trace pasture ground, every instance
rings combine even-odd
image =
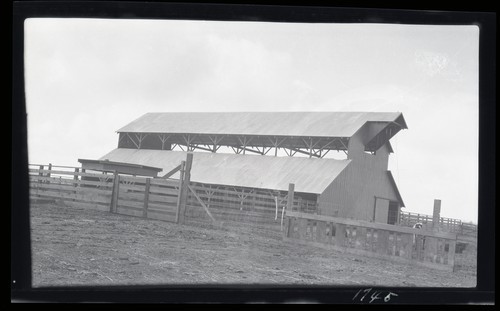
[[[398,286],[461,287],[476,287],[476,250],[471,248],[456,256],[456,271],[452,273],[353,255],[281,241],[281,233],[270,231],[258,235],[250,229],[232,227],[223,229],[216,229],[205,226],[184,225],[112,214],[107,212],[71,207],[60,204],[31,204],[32,255],[33,287],[84,285],[124,285],[139,284],[143,285],[178,284],[260,284],[273,285],[290,284],[311,285]]]

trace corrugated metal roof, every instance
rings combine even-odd
[[[256,188],[279,190],[287,191],[289,183],[295,183],[295,191],[301,192],[321,194],[324,190],[340,173],[350,162],[350,160],[323,159],[292,157],[278,157],[255,155],[248,155],[213,153],[195,153],[193,155],[193,163],[191,173],[191,180],[195,182]],[[99,159],[145,165],[163,168],[163,172],[168,172],[174,168],[186,159],[186,152],[177,151],[145,150],[117,148]],[[171,177],[178,178],[178,173]]]
[[[394,122],[403,113],[395,112],[226,112],[222,113],[216,112],[195,112],[183,113],[148,113],[116,131],[119,132],[166,133],[215,134],[258,135],[289,136],[338,137],[350,137],[368,121],[379,122]]]

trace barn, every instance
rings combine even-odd
[[[391,224],[396,224],[404,203],[388,165],[389,156],[393,151],[389,140],[407,125],[401,112],[200,112],[196,113],[147,113],[118,130],[118,146],[96,161],[100,163],[125,163],[154,169],[161,174],[172,171],[186,157],[188,152],[193,153],[191,181],[206,192],[206,198],[214,208],[228,208],[229,191],[237,197],[242,210],[253,210],[259,205],[258,200],[271,202],[269,209],[288,192],[290,182],[294,184],[299,209],[309,213]]]

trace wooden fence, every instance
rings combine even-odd
[[[445,232],[434,232],[392,225],[367,222],[291,211],[287,211],[285,224],[284,239],[308,245],[312,245],[344,252],[394,261],[414,264],[453,272],[456,244],[456,234]]]
[[[79,168],[56,166],[38,166],[34,168],[30,165],[29,173],[30,189],[30,198],[34,200],[44,198],[62,200],[68,205],[101,210],[126,215],[176,222],[178,210],[179,192],[179,181],[170,179],[124,176],[110,173],[86,172],[81,172]]]
[[[167,179],[124,176],[117,175],[114,184],[114,194],[111,206],[111,211],[120,214],[168,221],[173,222],[177,222],[178,205],[179,195],[179,181]]]
[[[192,158],[188,155],[187,161],[182,161],[178,168],[181,172],[179,180],[172,179],[124,176],[114,173],[91,172],[72,167],[36,165],[29,168],[30,192],[30,199],[49,198],[63,200],[66,204],[92,208],[115,213],[180,223],[200,222],[209,221],[220,224],[221,222],[256,228],[264,228],[283,231],[284,239],[307,244],[368,256],[403,262],[408,262],[429,267],[446,270],[453,270],[457,234],[448,232],[434,232],[426,230],[325,216],[315,214],[316,202],[302,198],[294,192],[294,185],[290,184],[288,192],[270,192],[266,190],[237,188],[196,183],[190,182],[190,169]]]
[[[109,210],[112,196],[113,175],[99,173],[81,172],[79,168],[47,165],[47,166],[42,165],[36,166],[30,165],[29,172],[30,194],[30,199],[34,200],[41,199],[56,199],[63,200],[69,204],[89,207],[101,210]]]
[[[458,219],[448,218],[444,217],[440,217],[439,222],[439,229],[444,231],[456,233],[461,235],[472,236],[477,236],[477,225],[470,223],[465,223]],[[415,224],[419,222],[424,224],[424,227],[432,228],[433,219],[432,215],[428,215],[416,213],[406,212],[401,212],[400,215],[399,224],[402,226],[411,227]]]
[[[288,192],[195,183],[190,181],[190,169],[192,157],[189,157],[177,167],[181,171],[180,179],[173,179],[126,176],[112,173],[92,172],[81,172],[81,168],[44,165],[30,165],[30,194],[33,199],[47,198],[63,200],[68,205],[86,207],[126,215],[190,224],[211,223],[233,225],[278,231],[282,229],[284,214],[284,208],[288,201]],[[293,195],[293,210],[314,213],[317,206],[316,201],[304,199],[298,195]]]
[[[229,224],[231,223],[244,225],[247,227],[260,228],[264,227],[277,231],[281,230],[281,226],[284,210],[287,203],[287,193],[273,193],[269,191],[260,189],[247,189],[231,187],[217,186],[210,186],[197,183],[193,183],[190,188],[195,192],[189,195],[186,208],[186,218],[192,221],[206,221],[210,220],[206,213],[199,206],[203,204],[208,208],[215,219]],[[302,199],[302,198],[295,196],[294,203],[294,209],[305,211],[315,209],[316,204],[315,201]]]

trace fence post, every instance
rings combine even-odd
[[[179,185],[178,195],[176,209],[176,215],[175,222],[178,223],[179,223],[180,208],[181,204],[182,193],[184,189],[183,189],[184,169],[185,165],[185,161],[182,161],[180,166]]]
[[[79,168],[75,168],[74,172],[75,170],[74,178],[73,178],[75,181],[75,184],[77,184],[76,181],[80,180],[79,179],[78,175],[79,171]]]
[[[79,168],[75,168],[75,172],[73,180],[74,180],[74,187],[77,188],[78,186],[79,174],[78,176],[79,171]],[[73,193],[74,197],[72,200],[72,201],[76,201],[77,193],[76,189]]]
[[[147,218],[147,212],[149,200],[149,196],[150,182],[151,178],[146,178],[145,188],[144,199],[143,217],[143,218]]]
[[[185,220],[185,214],[188,196],[189,195],[189,191],[188,186],[190,182],[190,173],[192,165],[193,158],[193,154],[192,152],[188,152],[184,169],[184,176],[182,186],[181,198],[179,206],[178,217],[178,222],[182,224]]]
[[[437,199],[435,199],[434,202],[433,214],[432,223],[432,229],[434,230],[438,230],[439,226],[440,215],[441,205],[441,200]]]
[[[44,168],[43,164],[42,166],[41,164],[39,167],[39,176],[43,176],[43,172],[42,172]]]
[[[256,202],[256,194],[257,194],[255,190],[254,191],[252,194],[252,210],[255,210]]]
[[[113,175],[114,177],[113,181],[112,196],[110,208],[110,212],[112,213],[116,213],[117,209],[118,198],[119,190],[119,181],[120,175],[115,171]]]
[[[287,200],[287,204],[285,209],[285,213],[286,215],[286,211],[292,211],[294,195],[294,185],[293,183],[289,183],[288,193]],[[287,217],[287,219],[285,223],[285,229],[283,232],[285,237],[289,237],[290,232],[291,222],[292,222],[291,217]]]
[[[448,265],[450,265],[454,272],[455,258],[456,244],[456,240],[451,240],[449,244],[448,254]]]
[[[51,177],[51,172],[50,172],[52,168],[52,164],[50,162],[48,166],[48,171],[49,171],[47,175],[47,177]]]
[[[294,197],[294,184],[290,182],[288,190],[287,205],[286,210],[291,211],[292,211],[293,207]]]

